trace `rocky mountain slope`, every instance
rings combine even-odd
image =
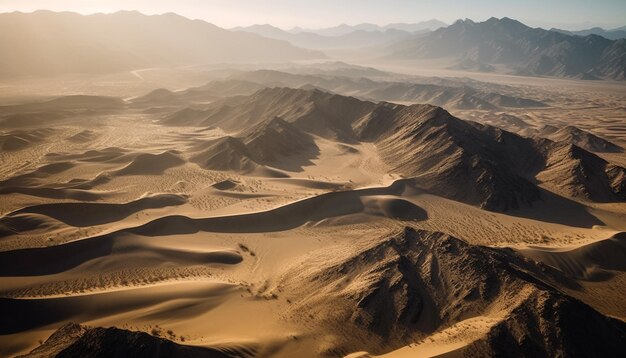
[[[382,102],[374,103],[315,90],[280,88],[268,88],[246,97],[233,97],[212,103],[192,120],[176,121],[170,118],[165,124],[219,127],[226,131],[243,133],[245,144],[233,138],[220,139],[214,143],[207,143],[201,158],[218,156],[220,165],[209,165],[213,168],[229,167],[241,171],[251,170],[250,163],[260,163],[280,153],[297,153],[305,147],[315,151],[311,140],[305,140],[302,132],[347,143],[374,142],[382,158],[395,172],[414,179],[422,187],[442,196],[481,206],[490,210],[509,210],[524,207],[541,198],[538,183],[562,194],[586,200],[605,201],[620,201],[626,199],[626,170],[607,162],[594,154],[567,142],[555,142],[541,138],[527,138],[493,127],[459,119],[438,107],[427,105],[406,106]],[[273,126],[281,126],[278,142],[259,140],[254,128],[263,128],[262,132],[268,133]]]
[[[281,286],[288,294],[290,289],[306,287],[305,293],[294,305],[290,313],[295,315],[305,310],[324,318],[321,323],[328,329],[339,333],[341,341],[348,342],[341,348],[345,351],[367,350],[371,353],[377,353],[390,347],[415,346],[426,343],[420,339],[438,331],[454,335],[454,326],[466,320],[482,319],[474,329],[479,331],[466,347],[461,346],[458,352],[470,356],[559,356],[573,357],[581,354],[615,356],[626,346],[626,326],[624,322],[606,317],[583,303],[562,293],[560,287],[577,284],[555,269],[524,258],[510,250],[476,246],[441,233],[406,228],[403,232],[391,236],[370,247],[348,254],[344,258],[317,266],[305,266],[284,276]]]
[[[227,358],[232,356],[213,349],[184,345],[175,343],[170,340],[142,332],[136,332],[116,328],[88,327],[70,323],[60,328],[43,343],[28,354],[20,356],[24,358],[63,357],[88,357],[92,358],[101,357],[185,357],[208,358]]]
[[[526,26],[518,21],[506,17],[501,19],[491,18],[484,22],[477,23],[470,20],[460,20],[451,25],[423,36],[415,36],[411,39],[392,45],[389,49],[388,59],[447,58],[462,61],[470,60],[477,64],[495,64],[506,65],[514,73],[519,75],[569,77],[586,79],[603,78],[622,80],[626,79],[626,40],[610,40],[597,35],[575,36]]]

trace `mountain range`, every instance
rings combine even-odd
[[[506,17],[501,19],[494,18],[478,23],[468,20],[460,20],[449,26],[426,34],[414,35],[409,39],[393,44],[386,48],[386,58],[407,60],[414,59],[437,58],[463,63],[468,67],[468,62],[479,68],[483,65],[503,65],[509,68],[509,72],[519,75],[567,77],[590,79],[604,78],[622,80],[626,78],[626,40],[610,40],[597,35],[575,36],[526,26],[520,22]]]
[[[425,80],[413,82],[402,82],[398,80],[372,80],[367,78],[320,74],[306,74],[269,70],[259,70],[237,73],[223,80],[213,81],[202,86],[174,92],[163,89],[158,89],[146,95],[133,99],[133,103],[150,103],[154,105],[175,104],[189,104],[206,102],[222,97],[237,95],[249,95],[264,87],[316,88],[324,91],[353,96],[366,100],[427,103],[452,109],[475,109],[492,110],[500,108],[535,108],[546,107],[544,103],[531,99],[503,94],[476,88],[463,82],[440,80]]]
[[[604,37],[611,40],[615,40],[622,39],[626,38],[626,27],[622,27],[608,30],[598,27],[594,27],[592,28],[583,30],[571,31],[564,30],[555,28],[550,29],[551,31],[555,31],[570,35],[586,36],[591,35],[596,35]]]
[[[133,11],[123,11],[111,14],[96,14],[86,16],[68,12],[37,11],[32,13],[8,13],[0,14],[0,77],[17,76],[48,76],[69,73],[107,73],[145,68],[185,66],[227,62],[272,62],[324,58],[322,53],[295,47],[287,42],[270,39],[255,34],[229,31],[200,20],[191,20],[173,13],[149,16]]]
[[[236,27],[230,30],[254,33],[269,38],[288,41],[297,46],[315,49],[356,48],[388,44],[408,38],[411,34],[428,32],[448,25],[435,19],[416,23],[396,23],[383,26],[367,23],[352,25],[342,24],[334,27],[318,29],[310,29],[294,28],[290,30],[285,30],[266,24],[259,24],[246,27]]]
[[[264,25],[254,25],[247,27],[241,27],[233,28],[232,31],[237,31],[253,33],[269,38],[288,41],[296,46],[315,49],[350,48],[356,48],[386,44],[408,38],[413,33],[392,28],[381,30],[367,30],[361,29],[357,26],[354,30],[346,33],[340,32],[335,35],[324,35],[313,32],[302,32],[292,33],[266,24]],[[426,32],[429,30],[425,29],[414,32]]]
[[[442,233],[405,228],[405,230],[374,246],[352,252],[350,257],[327,268],[303,266],[288,276],[287,286],[299,284],[306,294],[307,299],[294,303],[293,315],[309,307],[320,307],[318,313],[332,327],[342,327],[338,331],[352,338],[357,337],[367,343],[366,350],[375,353],[382,342],[404,346],[401,342],[406,336],[418,341],[421,331],[435,331],[437,327],[449,327],[439,331],[452,342],[460,341],[475,330],[486,328],[465,350],[451,352],[450,356],[477,357],[541,357],[612,356],[615,349],[623,349],[626,326],[623,321],[605,317],[577,300],[562,293],[559,288],[572,283],[552,267],[526,259],[511,249],[483,247],[471,244]],[[477,317],[476,313],[487,309],[501,311],[501,318],[494,323],[477,320],[460,329],[449,323]],[[381,356],[404,357],[439,356],[432,351],[412,351],[412,346],[405,347]],[[331,300],[333,304],[323,306],[319,297]],[[342,284],[346,276],[355,278],[348,284]],[[574,337],[581,337],[589,344],[584,344]],[[354,355],[354,357],[366,357],[371,355]],[[344,330],[347,323],[351,330]]]
[[[226,63],[274,63],[328,58],[319,50],[356,49],[363,48],[376,49],[374,57],[386,60],[441,59],[455,69],[475,71],[494,71],[502,67],[515,75],[624,80],[626,76],[626,39],[611,40],[594,33],[611,37],[594,29],[578,33],[566,33],[529,27],[515,20],[507,18],[494,18],[478,23],[468,20],[460,20],[448,26],[436,20],[412,24],[392,24],[381,26],[371,24],[347,25],[312,31],[297,29],[286,31],[266,24],[227,30],[200,20],[191,20],[172,13],[148,16],[134,11],[123,11],[111,14],[82,15],[66,12],[37,11],[32,13],[0,13],[0,50],[4,54],[0,60],[0,77],[28,76],[37,77],[73,73],[108,73],[158,67],[175,67]]]
[[[356,31],[377,31],[381,32],[389,30],[396,30],[408,32],[418,32],[426,30],[434,30],[448,25],[441,21],[432,18],[431,20],[414,23],[393,23],[382,26],[369,23],[364,23],[353,25],[342,24],[337,26],[317,29],[304,29],[299,27],[295,27],[289,30],[290,33],[299,33],[306,32],[318,34],[324,36],[341,36]]]
[[[569,142],[555,142],[542,138],[527,138],[493,127],[459,119],[439,107],[428,105],[416,105],[406,106],[384,102],[375,103],[325,92],[315,89],[265,88],[249,96],[237,96],[215,101],[202,110],[196,111],[192,117],[177,112],[163,119],[162,124],[180,126],[218,127],[230,133],[240,133],[241,140],[228,137],[217,143],[209,142],[195,158],[205,167],[216,170],[232,170],[245,173],[258,170],[258,166],[269,162],[257,159],[260,152],[264,160],[282,154],[317,150],[308,135],[349,143],[374,142],[381,156],[394,172],[415,180],[417,185],[438,195],[497,211],[504,211],[526,207],[543,196],[537,183],[563,196],[602,202],[626,200],[626,169],[612,164],[590,152]],[[284,146],[269,146],[270,141],[262,141],[263,147],[249,148],[250,143],[263,137],[278,137],[281,143],[290,143],[288,150],[281,150]],[[265,131],[271,131],[267,136],[261,135]]]

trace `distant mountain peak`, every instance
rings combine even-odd
[[[338,25],[326,28],[310,29],[306,29],[296,26],[286,32],[294,34],[303,33],[312,33],[325,36],[338,36],[345,35],[352,32],[357,31],[384,32],[388,30],[404,31],[411,33],[434,30],[438,28],[447,26],[447,24],[436,19],[430,19],[430,20],[411,23],[391,23],[384,25],[380,25],[366,22],[353,25],[342,23]]]
[[[444,58],[450,61],[474,63],[483,65],[476,68],[488,68],[493,65],[501,65],[517,75],[570,77],[583,79],[592,78],[603,78],[621,80],[626,79],[626,71],[623,64],[626,59],[626,47],[623,42],[610,40],[595,34],[580,34],[584,37],[558,31],[550,31],[539,28],[531,28],[516,20],[506,17],[500,19],[493,17],[483,22],[475,22],[469,19],[458,20],[452,25],[421,36],[414,36],[407,40],[396,42],[391,46],[392,52],[387,58],[400,59],[429,58]]]
[[[286,42],[250,34],[225,30],[202,20],[192,20],[173,13],[148,16],[136,11],[122,11],[115,13],[86,15],[70,12],[37,11],[32,13],[0,13],[0,33],[5,35],[0,40],[0,48],[11,48],[10,53],[3,53],[3,64],[0,68],[0,77],[39,76],[45,77],[70,73],[102,74],[133,70],[143,68],[193,65],[247,61],[261,63],[321,58],[325,57],[321,52],[300,48]]]

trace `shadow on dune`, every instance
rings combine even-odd
[[[58,203],[37,205],[24,208],[13,212],[0,219],[0,225],[7,218],[20,214],[27,213],[42,214],[76,227],[84,227],[113,222],[123,219],[139,211],[166,207],[182,205],[186,202],[186,198],[180,195],[168,194],[162,194],[153,196],[141,198],[137,200],[122,204],[104,203]]]
[[[581,204],[543,189],[539,188],[541,199],[532,203],[532,207],[521,209],[508,211],[507,214],[514,216],[526,218],[541,221],[554,223],[583,228],[590,228],[596,225],[605,225],[602,221],[588,211],[586,207]]]
[[[39,248],[22,249],[11,251],[0,252],[0,276],[33,276],[50,274],[65,271],[93,259],[111,254],[114,241],[112,236],[106,235],[89,239],[81,240],[54,246]]]
[[[83,201],[95,201],[104,198],[107,194],[86,190],[84,189],[91,189],[94,185],[85,185],[91,182],[100,183],[102,178],[97,178],[92,181],[73,182],[50,185],[45,185],[43,179],[51,175],[63,172],[75,167],[76,163],[72,161],[64,161],[45,165],[25,174],[19,175],[0,182],[0,194],[12,194],[16,193],[47,198],[58,199],[71,199]]]
[[[315,164],[312,161],[319,158],[320,151],[318,147],[313,142],[307,149],[295,154],[284,155],[280,157],[280,159],[265,162],[265,164],[274,168],[290,172],[302,172],[306,166],[311,166]]]
[[[114,291],[67,297],[44,298],[38,299],[22,299],[0,298],[0,313],[3,318],[3,323],[0,327],[0,335],[11,334],[50,324],[71,320],[85,321],[113,315],[158,304],[169,303],[161,308],[160,317],[168,317],[171,310],[179,313],[184,312],[185,305],[195,313],[208,311],[221,303],[222,297],[234,288],[229,284],[208,283],[193,283],[182,283],[132,288],[125,291]],[[202,307],[190,305],[192,300]]]
[[[626,232],[621,232],[607,239],[585,245],[571,250],[563,251],[557,251],[540,248],[532,248],[519,250],[522,254],[535,260],[542,262],[558,269],[570,277],[581,280],[590,281],[602,281],[613,277],[615,272],[626,272],[626,236]]]
[[[152,246],[136,242],[135,238],[122,235],[118,233],[89,238],[49,247],[21,249],[12,251],[0,252],[0,277],[15,276],[29,276],[48,275],[63,272],[88,262],[96,271],[121,265],[126,266],[128,261],[143,262],[154,266],[160,262],[177,262],[185,265],[230,264],[236,264],[242,261],[241,255],[235,251],[226,250],[208,251],[191,251]]]
[[[200,231],[240,233],[284,231],[298,227],[310,222],[316,222],[335,217],[365,213],[375,216],[406,220],[424,220],[428,217],[426,212],[411,202],[393,197],[389,198],[369,199],[374,196],[400,196],[406,189],[406,181],[397,181],[388,187],[326,193],[305,199],[267,211],[246,214],[198,219],[194,219],[184,216],[169,216],[157,219],[139,227],[128,229],[128,232],[145,236],[154,236],[195,233]]]
[[[44,229],[50,231],[62,226],[59,222],[43,215],[33,214],[19,214],[14,216],[7,216],[0,218],[0,238],[1,238],[33,230],[42,230]]]
[[[367,214],[366,218],[377,217],[406,221],[418,221],[427,219],[426,211],[409,201],[399,198],[408,189],[405,181],[397,181],[388,187],[339,192],[332,192],[305,199],[268,211],[229,216],[195,219],[180,215],[163,217],[137,227],[125,229],[106,235],[93,237],[51,247],[22,249],[0,253],[0,276],[26,276],[50,274],[65,271],[89,261],[115,253],[144,252],[163,256],[165,260],[201,263],[211,262],[226,263],[236,263],[229,255],[225,258],[212,253],[181,252],[134,243],[129,245],[124,234],[134,234],[148,237],[181,234],[190,234],[202,231],[232,233],[272,232],[288,230],[313,222],[318,222],[331,218]],[[59,261],[59,257],[65,258]]]
[[[60,162],[52,163],[40,167],[30,172],[9,178],[0,182],[0,189],[15,186],[20,187],[33,185],[37,184],[38,179],[42,179],[48,177],[49,175],[61,173],[75,167],[76,163],[69,161],[62,161]]]

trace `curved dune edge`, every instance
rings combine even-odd
[[[53,218],[66,224],[78,227],[85,227],[109,223],[121,220],[135,213],[148,209],[154,209],[181,205],[187,202],[187,197],[175,194],[156,194],[125,203],[118,204],[114,203],[61,203],[45,204],[26,207],[12,212],[0,219],[0,224],[4,218],[14,217],[20,214],[38,214],[47,216]]]
[[[184,278],[172,278],[150,283],[134,284],[125,286],[95,287],[93,289],[79,292],[70,291],[63,293],[50,294],[26,296],[12,297],[0,297],[0,298],[22,300],[35,300],[58,299],[72,297],[78,297],[89,296],[94,297],[97,295],[112,293],[127,293],[138,292],[138,290],[150,289],[163,286],[174,287],[179,284],[185,285],[194,283],[199,284],[203,284],[209,282],[219,284],[227,282],[216,280],[208,280],[207,278],[193,277],[188,277]]]
[[[571,277],[587,281],[598,281],[605,280],[613,276],[613,272],[619,271],[623,272],[626,271],[626,261],[623,260],[626,255],[626,232],[620,232],[606,239],[580,246],[573,249],[565,250],[554,250],[538,248],[519,249],[520,253],[532,259],[546,264],[556,268]]]
[[[49,275],[69,270],[82,265],[94,265],[96,270],[120,266],[132,267],[132,259],[152,262],[155,266],[161,263],[177,263],[187,265],[230,264],[236,264],[244,260],[238,251],[230,250],[210,250],[196,251],[170,247],[156,246],[131,236],[117,235],[105,235],[86,239],[74,241],[59,245],[47,247],[0,252],[0,277]],[[38,262],[37,266],[31,263]],[[64,260],[58,260],[61,256]]]
[[[291,203],[271,210],[246,214],[196,219],[178,215],[161,217],[141,226],[124,229],[100,236],[96,236],[49,247],[22,249],[0,252],[0,276],[26,276],[46,274],[67,270],[99,257],[112,254],[127,234],[146,236],[157,236],[196,233],[200,231],[211,232],[238,233],[273,232],[288,230],[307,224],[322,222],[330,218],[339,218],[366,214],[366,218],[378,217],[409,221],[419,221],[427,218],[427,212],[407,200],[396,197],[409,189],[405,181],[397,181],[386,187],[340,192],[330,192]],[[171,260],[182,253],[175,250],[145,247],[146,252],[151,252]],[[185,253],[187,258],[182,261],[196,261],[201,260],[198,253]],[[29,264],[35,257],[39,264],[35,266]],[[57,257],[67,257],[58,263]],[[188,257],[195,254],[193,259]]]
[[[121,175],[156,175],[161,174],[166,170],[170,168],[179,166],[185,163],[185,160],[181,158],[177,151],[170,150],[157,154],[143,153],[134,158],[131,162],[122,168],[114,172],[114,174]]]
[[[296,201],[270,210],[245,214],[204,218],[192,218],[176,215],[163,217],[137,227],[124,230],[131,233],[147,236],[153,236],[196,233],[200,231],[211,232],[237,233],[270,232],[282,231],[291,229],[314,222],[318,222],[331,218],[360,214],[368,214],[379,217],[395,218],[402,216],[402,220],[410,220],[419,221],[427,218],[427,213],[416,205],[404,199],[375,198],[379,196],[400,197],[406,190],[413,190],[409,184],[411,180],[397,180],[388,186],[383,187],[326,193]],[[398,212],[410,208],[407,216]]]
[[[187,281],[140,287],[124,290],[117,290],[64,297],[21,299],[0,298],[0,310],[5,313],[3,318],[5,323],[0,329],[0,335],[4,335],[44,326],[55,323],[73,320],[87,321],[116,314],[137,311],[156,305],[161,305],[157,315],[165,319],[172,313],[178,311],[179,317],[183,317],[194,312],[205,312],[225,302],[228,298],[228,294],[234,291],[238,286],[224,282],[214,281]]]

